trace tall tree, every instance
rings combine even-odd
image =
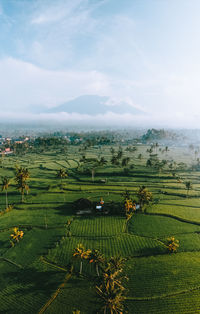
[[[166,246],[168,250],[169,253],[175,253],[177,250],[179,246],[179,241],[174,238],[176,237],[171,237],[167,239],[168,242]]]
[[[153,198],[151,191],[150,193],[147,188],[145,186],[141,186],[138,191],[137,194],[141,210],[142,208],[143,210],[143,206],[147,204],[149,204],[150,200],[151,202]]]
[[[189,189],[190,191],[192,189],[192,185],[191,181],[187,181],[186,180],[185,185],[187,192],[187,197],[189,193]]]
[[[62,179],[66,177],[67,177],[67,175],[66,171],[62,168],[60,168],[57,172],[57,177],[59,177],[61,181],[61,185],[62,183]]]
[[[80,269],[79,273],[82,274],[82,272],[83,260],[88,259],[91,253],[91,250],[87,249],[86,251],[85,247],[81,244],[78,244],[77,248],[75,248],[73,255],[73,257],[79,259],[80,261]]]
[[[17,189],[20,191],[21,195],[21,201],[23,204],[24,198],[24,192],[26,191],[28,195],[29,187],[27,183],[27,179],[31,178],[30,177],[29,169],[21,167],[16,167],[16,173],[15,180],[17,184]]]
[[[124,167],[127,166],[130,161],[130,158],[128,157],[124,157],[122,160],[121,164],[123,168]]]
[[[124,259],[120,257],[112,257],[108,262],[106,268],[104,269],[103,278],[102,282],[100,286],[96,286],[96,290],[98,294],[101,298],[104,304],[103,309],[106,314],[108,310],[110,314],[118,314],[122,313],[123,309],[123,302],[125,298],[124,293],[125,289],[123,285],[122,286],[122,281],[125,277],[122,274],[123,269]]]
[[[99,273],[99,267],[100,267],[104,264],[105,260],[103,254],[97,250],[93,249],[89,256],[89,263],[93,263],[95,265],[98,278],[100,276]]]
[[[24,232],[20,230],[18,229],[20,228],[14,227],[13,229],[13,233],[10,235],[12,239],[11,241],[10,239],[10,242],[13,248],[13,246],[14,246],[16,242],[19,242],[20,238],[21,240],[24,234]]]

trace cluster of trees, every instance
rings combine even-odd
[[[141,211],[144,211],[146,205],[147,205],[153,200],[153,196],[151,192],[143,185],[142,187],[141,185],[136,193],[136,196],[138,200],[139,204],[139,207]],[[130,210],[131,208],[134,212],[136,209],[136,201],[131,198],[131,195],[129,191],[127,190],[125,190],[122,194],[122,195],[124,198],[125,213],[126,212],[130,212]]]
[[[162,160],[159,159],[158,154],[149,153],[149,157],[146,162],[146,167],[148,167],[154,169],[158,171],[162,171],[166,166],[167,168],[167,169],[174,172],[177,171],[185,170],[188,168],[186,163],[182,162],[176,163],[175,161],[171,160],[162,159]]]
[[[111,257],[109,261],[107,263],[103,271],[102,277],[101,284],[96,286],[96,290],[101,299],[103,303],[103,309],[106,314],[108,310],[110,314],[118,313],[122,313],[124,306],[123,307],[123,302],[125,299],[125,292],[126,290],[123,284],[124,280],[129,278],[125,276],[123,276],[123,268],[125,261],[125,259],[119,256],[115,257]]]
[[[125,157],[123,158],[124,153],[122,148],[120,145],[119,148],[117,152],[116,153],[114,149],[112,146],[110,150],[112,155],[112,156],[110,160],[111,164],[114,165],[118,166],[121,165],[123,167],[129,166],[128,165],[130,161],[130,157]],[[129,149],[131,149],[130,147]]]
[[[171,131],[167,131],[163,129],[159,129],[159,130],[152,128],[153,129],[148,129],[146,133],[141,136],[141,141],[144,143],[152,142],[157,141],[175,141],[179,139],[179,136],[175,133]]]
[[[136,201],[132,199],[129,191],[127,190],[125,190],[125,192],[121,194],[124,198],[124,208],[126,220],[125,228],[125,232],[129,231],[128,230],[128,224],[130,220],[133,216],[136,211]],[[148,191],[148,189],[144,186],[140,186],[136,194],[139,204],[138,203],[140,210],[145,210],[145,206],[149,204],[153,199],[153,197],[152,193]]]
[[[80,259],[80,274],[82,274],[82,268],[83,260],[88,260],[90,263],[95,265],[96,272],[98,277],[98,283],[96,286],[96,291],[99,296],[102,300],[104,313],[107,313],[108,310],[110,314],[111,313],[122,313],[123,309],[123,302],[125,299],[125,287],[123,286],[123,282],[126,277],[122,275],[123,271],[123,267],[126,260],[120,256],[112,257],[107,261],[106,261],[104,256],[99,250],[93,249],[94,250],[86,249],[82,244],[78,244],[73,253],[73,257]]]
[[[167,163],[167,160],[164,160],[160,161],[157,154],[150,154],[149,158],[147,159],[146,166],[150,168],[152,168],[158,171],[160,171],[164,168]]]

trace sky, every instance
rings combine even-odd
[[[105,122],[123,125],[198,128],[200,127],[200,38],[199,34],[200,24],[200,0],[63,0],[0,0],[0,120],[13,119],[44,119],[81,122],[95,121],[101,124]],[[51,114],[45,113],[39,114],[33,113],[35,108],[53,108],[82,95],[95,95],[108,97],[108,114],[95,116],[77,114]],[[127,113],[121,116],[112,113],[112,106],[125,103],[140,110],[141,114],[135,116]]]

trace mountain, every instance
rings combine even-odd
[[[45,109],[45,113],[57,113],[61,112],[74,113],[92,115],[104,114],[108,112],[112,112],[118,114],[123,114],[127,113],[136,115],[139,114],[144,113],[138,109],[133,107],[126,103],[122,103],[122,102],[114,106],[115,105],[106,105],[109,101],[109,97],[103,97],[95,95],[85,95],[76,98],[63,104],[53,108],[46,110]]]

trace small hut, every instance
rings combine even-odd
[[[79,199],[74,202],[74,206],[77,211],[76,214],[88,214],[92,213],[93,204],[89,199],[81,198]]]

